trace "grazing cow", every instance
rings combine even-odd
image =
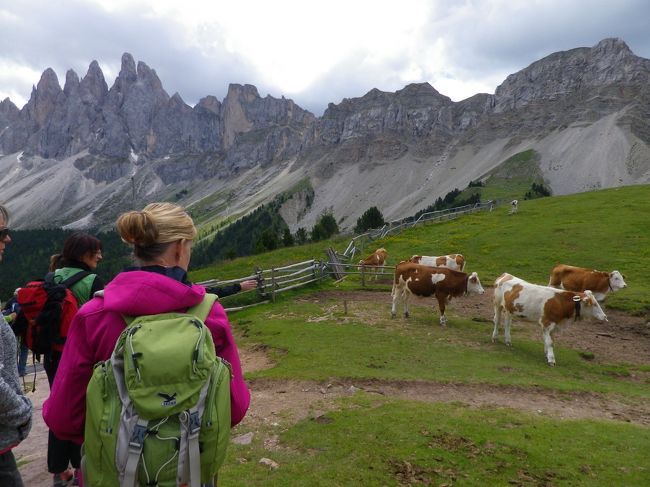
[[[408,301],[411,294],[424,297],[435,295],[440,309],[440,325],[445,327],[447,320],[445,313],[445,306],[449,298],[471,293],[483,294],[485,292],[475,271],[469,276],[465,273],[447,268],[426,266],[408,262],[402,262],[395,268],[394,280],[392,292],[392,305],[391,314],[394,319],[397,312],[397,302],[402,299],[404,306],[404,317],[409,318]]]
[[[409,260],[409,262],[434,267],[445,267],[454,270],[464,271],[465,260],[462,254],[450,254],[449,255],[437,256],[429,256],[413,255]]]
[[[607,321],[607,317],[591,291],[577,292],[561,290],[551,287],[532,284],[504,272],[495,282],[494,299],[494,328],[491,340],[496,341],[502,314],[504,314],[505,345],[511,346],[510,325],[512,315],[527,321],[537,321],[542,327],[545,354],[549,365],[554,367],[555,361],[553,349],[552,333],[557,326],[563,326],[584,316]]]
[[[615,270],[610,273],[562,264],[558,264],[552,269],[549,282],[549,286],[568,290],[576,292],[587,290],[591,290],[598,301],[603,301],[608,292],[625,288],[626,284],[620,272]]]
[[[388,252],[383,248],[379,248],[366,258],[359,261],[359,265],[361,270],[363,270],[363,267],[370,267],[370,273],[375,272],[375,280],[377,280],[378,276],[381,271],[380,267],[385,265],[384,264],[388,256]]]
[[[510,213],[512,214],[517,213],[518,209],[518,199],[517,201],[516,199],[511,201],[511,208]]]

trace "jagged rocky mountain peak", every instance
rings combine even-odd
[[[108,87],[104,77],[104,75],[97,61],[95,60],[90,63],[87,73],[80,82],[80,90],[83,101],[88,103],[95,102],[102,103],[108,92]]]
[[[124,52],[121,58],[121,67],[119,77],[125,79],[130,79],[134,81],[137,79],[137,74],[135,61],[133,57],[129,52]]]
[[[250,102],[261,97],[257,89],[254,85],[246,84],[240,84],[230,83],[228,89],[226,99],[238,98]]]
[[[199,108],[207,110],[216,114],[220,113],[221,103],[214,95],[209,95],[200,99],[195,108]]]
[[[8,182],[6,199],[17,207],[24,226],[79,221],[91,223],[86,208],[96,208],[97,219],[110,219],[132,190],[130,177],[135,162],[144,188],[142,199],[165,197],[182,185],[190,191],[183,202],[191,204],[217,188],[232,187],[232,193],[243,194],[242,212],[259,203],[250,194],[273,194],[283,184],[293,184],[301,178],[319,180],[314,206],[305,220],[291,224],[307,228],[318,213],[332,207],[338,218],[351,222],[368,206],[378,205],[389,219],[403,217],[456,187],[465,187],[470,179],[479,178],[517,152],[534,148],[541,162],[563,168],[546,173],[551,189],[566,192],[650,179],[650,131],[647,114],[650,95],[650,60],[635,56],[621,39],[605,39],[595,45],[553,53],[506,78],[493,94],[481,93],[455,103],[427,82],[411,83],[394,92],[374,88],[363,94],[329,104],[322,117],[317,117],[283,96],[261,95],[255,85],[232,83],[222,101],[213,96],[204,96],[191,108],[178,92],[169,98],[155,70],[125,51],[119,74],[109,88],[97,60],[92,62],[82,80],[71,70],[67,72],[63,92],[53,70],[45,71],[22,112],[8,98],[0,104],[0,148],[9,168],[19,150],[29,157],[53,160],[45,164],[35,164],[33,174],[20,173],[32,187],[52,177],[38,172],[40,166],[63,171],[80,194],[70,194],[65,204],[53,198],[36,209],[21,179]],[[591,170],[585,154],[611,162],[614,169],[603,176]],[[394,174],[404,174],[409,182],[401,195],[386,191]],[[240,171],[250,171],[250,188],[237,187]],[[582,174],[596,174],[589,182],[578,188],[576,166]],[[573,141],[568,145],[544,140],[550,134]],[[584,135],[609,116],[606,130],[594,128],[592,140]],[[343,175],[350,192],[333,186]],[[268,172],[270,179],[255,179],[258,168]],[[196,194],[192,194],[194,185],[202,185]],[[335,201],[327,192],[339,193]],[[599,148],[591,151],[595,139]]]
[[[596,52],[606,54],[616,54],[633,55],[632,51],[626,43],[622,39],[618,38],[606,38],[597,43],[592,49]]]
[[[57,76],[55,72],[52,68],[47,68],[42,74],[40,79],[36,87],[37,91],[41,92],[56,91],[60,91],[61,89]]]
[[[64,91],[67,96],[71,96],[70,95],[78,90],[80,83],[79,78],[77,74],[74,70],[70,69],[66,72],[66,79],[63,91]]]

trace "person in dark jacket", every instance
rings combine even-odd
[[[53,255],[50,260],[50,266],[49,270],[54,272],[54,281],[60,283],[81,272],[86,272],[86,276],[71,286],[70,290],[75,297],[79,307],[91,299],[95,292],[104,289],[104,283],[94,272],[102,258],[102,246],[100,240],[91,235],[79,232],[72,235],[65,240],[62,253]],[[69,486],[79,474],[81,457],[80,446],[74,442],[60,439],[50,430],[48,438],[48,452],[47,457],[48,471],[53,474],[53,487]],[[44,356],[44,366],[50,387],[52,389],[61,358],[62,352],[52,350]]]
[[[231,285],[223,286],[210,287],[206,287],[206,291],[209,293],[216,294],[220,298],[221,298],[238,293],[242,291],[246,291],[257,288],[258,282],[256,279],[249,279]]]
[[[31,402],[24,394],[24,390],[19,381],[16,360],[16,340],[12,330],[5,321],[4,316],[0,316],[0,487],[24,487],[12,450],[16,446],[27,436],[31,428],[32,408]],[[0,262],[3,256],[6,245],[11,242],[8,226],[9,215],[7,209],[0,204]]]

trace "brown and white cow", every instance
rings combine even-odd
[[[409,262],[434,267],[446,267],[455,270],[464,271],[465,260],[462,254],[448,254],[450,255],[436,256],[431,256],[413,255],[409,260]]]
[[[370,268],[369,271],[375,273],[375,281],[381,271],[381,267],[384,266],[388,253],[384,248],[379,248],[366,258],[359,261],[360,270],[364,270],[361,266]]]
[[[532,284],[504,272],[495,282],[494,297],[494,328],[491,340],[496,341],[501,317],[505,315],[503,320],[506,345],[511,346],[510,326],[512,316],[528,321],[538,322],[542,328],[545,354],[549,365],[554,366],[555,362],[553,347],[552,332],[559,326],[563,326],[582,317],[592,317],[598,320],[607,321],[607,317],[591,291],[575,292],[562,290],[551,287]]]
[[[562,264],[557,264],[551,271],[549,285],[555,287],[577,292],[580,291],[591,290],[598,301],[603,301],[608,292],[625,288],[626,284],[620,272],[616,270],[610,272],[606,272],[594,270]]]
[[[408,262],[401,262],[396,266],[392,294],[392,305],[391,314],[394,319],[397,313],[397,303],[402,299],[404,307],[404,317],[409,318],[408,301],[411,295],[426,297],[435,295],[440,309],[440,325],[445,326],[447,322],[445,311],[446,303],[450,297],[454,297],[469,293],[484,294],[484,290],[475,271],[470,276],[463,272],[441,267],[431,267]]]

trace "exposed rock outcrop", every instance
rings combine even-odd
[[[320,119],[284,97],[261,96],[253,85],[231,84],[223,101],[208,95],[191,108],[177,92],[169,97],[154,69],[125,52],[115,83],[109,88],[98,63],[93,60],[82,80],[70,69],[62,89],[53,69],[45,69],[26,106],[19,110],[8,98],[0,104],[0,148],[7,187],[15,187],[6,196],[21,201],[22,215],[34,226],[48,220],[47,211],[57,212],[57,222],[75,219],[77,227],[86,223],[81,203],[103,209],[91,218],[113,218],[113,206],[126,203],[137,186],[143,201],[177,194],[181,183],[189,205],[224,189],[242,199],[241,212],[271,197],[293,181],[312,178],[315,190],[312,206],[293,224],[306,227],[322,211],[333,208],[345,225],[372,204],[386,208],[385,217],[402,217],[456,187],[463,187],[518,151],[534,148],[540,154],[539,167],[551,188],[560,193],[650,180],[650,60],[635,56],[621,39],[606,39],[591,47],[554,53],[507,77],[494,94],[479,94],[455,103],[427,83],[411,84],[393,93],[373,89],[364,95],[330,104]],[[64,193],[71,200],[68,215],[62,202],[35,205],[32,216],[27,209],[32,188],[48,181],[57,166],[79,190]],[[402,195],[391,186],[397,177],[409,189]],[[210,203],[207,208],[232,208],[232,198],[224,205]],[[578,174],[590,174],[581,182],[576,181]],[[340,188],[342,178],[351,187]]]

